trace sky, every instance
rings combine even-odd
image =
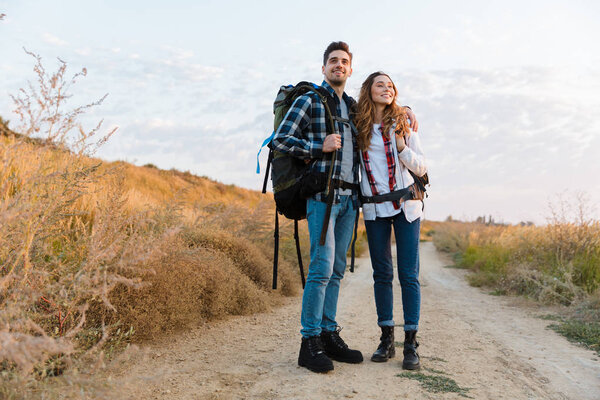
[[[256,155],[260,145],[273,129],[272,103],[280,86],[306,80],[321,83],[322,52],[331,41],[347,41],[353,54],[353,73],[346,85],[346,93],[355,97],[364,79],[373,71],[386,71],[398,86],[400,103],[411,107],[417,116],[421,140],[428,163],[431,185],[424,218],[441,221],[450,215],[455,219],[472,220],[481,215],[491,215],[496,221],[544,223],[549,215],[548,204],[555,204],[561,197],[574,204],[575,193],[584,193],[594,218],[600,217],[600,151],[600,1],[381,1],[369,6],[363,1],[347,1],[330,5],[321,1],[123,1],[68,1],[0,0],[0,54],[0,114],[14,129],[19,125],[10,96],[35,79],[34,61],[23,49],[40,54],[48,71],[58,68],[57,57],[67,62],[71,74],[85,67],[88,75],[73,86],[71,104],[86,104],[108,93],[106,100],[83,117],[84,126],[91,127],[102,118],[107,129],[118,126],[118,131],[96,154],[106,160],[125,160],[138,165],[150,163],[166,169],[175,168],[230,184],[261,190],[267,151],[261,154],[261,175],[256,174]]]

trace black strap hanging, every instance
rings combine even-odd
[[[334,150],[331,154],[331,158],[328,175],[328,180],[326,192],[327,200],[327,206],[320,237],[320,244],[321,246],[325,245],[326,238],[332,206],[334,201],[335,187],[333,180],[333,175],[334,165],[337,155],[337,150]],[[332,100],[331,96],[323,96],[323,104],[326,111],[326,115],[329,117],[328,121],[329,130],[327,135],[337,132],[335,131],[334,115],[331,111],[330,103]]]
[[[303,267],[302,257],[300,247],[298,229],[298,221],[296,218],[294,221],[294,235],[296,246],[298,260],[301,278],[303,290],[305,287],[305,277]]]
[[[356,213],[356,215],[354,223],[354,230],[352,243],[351,248],[351,259],[350,272],[354,273],[355,259],[355,246],[357,239],[357,230],[360,212],[360,208],[357,208]]]
[[[269,151],[268,158],[263,186],[262,191],[263,194],[266,193],[268,179],[273,158],[273,151],[271,148]]]
[[[278,212],[276,208],[275,213],[275,220],[274,243],[274,252],[273,275],[273,283],[272,288],[277,290],[277,273],[278,263],[279,241],[279,229]]]
[[[328,227],[331,214],[332,207],[334,199],[334,189],[331,187],[327,197],[326,207],[326,211],[322,227],[320,239],[320,244],[321,246],[325,245]]]

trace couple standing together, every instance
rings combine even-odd
[[[324,78],[322,86],[328,90],[335,100],[335,115],[344,119],[351,119],[353,124],[338,123],[339,132],[327,136],[324,105],[317,95],[311,92],[297,98],[284,118],[273,139],[273,149],[313,163],[311,167],[321,172],[328,171],[332,161],[334,178],[342,182],[335,194],[324,245],[320,244],[321,227],[327,213],[324,192],[318,193],[307,200],[307,216],[311,247],[310,252],[311,259],[302,302],[301,323],[302,340],[297,364],[316,372],[326,372],[334,369],[332,360],[357,364],[363,361],[361,351],[350,349],[340,336],[336,316],[339,289],[346,267],[346,256],[353,234],[353,226],[359,206],[358,183],[362,195],[368,197],[385,194],[408,187],[415,182],[412,175],[423,176],[427,170],[417,131],[417,123],[410,109],[397,105],[397,90],[389,76],[381,72],[372,73],[363,83],[357,103],[344,92],[346,81],[352,74],[352,54],[345,42],[333,42],[325,49],[322,71]],[[372,356],[371,361],[382,362],[394,357],[393,280],[393,267],[391,251],[391,229],[393,225],[396,242],[399,278],[401,283],[405,333],[403,369],[416,369],[420,366],[416,339],[420,310],[419,258],[418,249],[422,202],[418,200],[366,203],[362,204],[374,279],[374,292],[379,326],[381,330],[380,344]],[[323,156],[337,150],[335,161]]]

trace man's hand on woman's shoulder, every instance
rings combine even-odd
[[[403,107],[406,112],[409,121],[409,125],[413,132],[417,132],[418,130],[418,122],[414,113],[409,107]]]

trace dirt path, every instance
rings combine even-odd
[[[342,337],[354,348],[360,349],[365,356],[365,362],[358,365],[335,363],[335,370],[327,374],[316,374],[296,365],[300,341],[299,330],[300,298],[289,299],[286,305],[270,313],[244,317],[237,317],[207,325],[170,339],[144,348],[128,362],[113,370],[110,380],[122,391],[114,398],[143,399],[449,399],[469,397],[479,399],[600,399],[600,359],[595,353],[573,345],[546,327],[548,322],[536,317],[537,313],[512,305],[509,298],[491,296],[467,285],[462,276],[465,272],[443,267],[449,263],[435,251],[432,243],[423,243],[421,251],[422,312],[420,338],[423,369],[421,377],[427,375],[439,382],[447,378],[454,380],[459,387],[469,390],[461,393],[435,392],[426,389],[415,379],[401,377],[400,356],[387,363],[378,364],[369,361],[371,353],[375,350],[379,336],[373,299],[370,261],[360,258],[356,274],[347,273],[340,295],[338,321],[343,327]],[[395,282],[396,297],[395,312],[397,322],[401,322],[399,287]]]

